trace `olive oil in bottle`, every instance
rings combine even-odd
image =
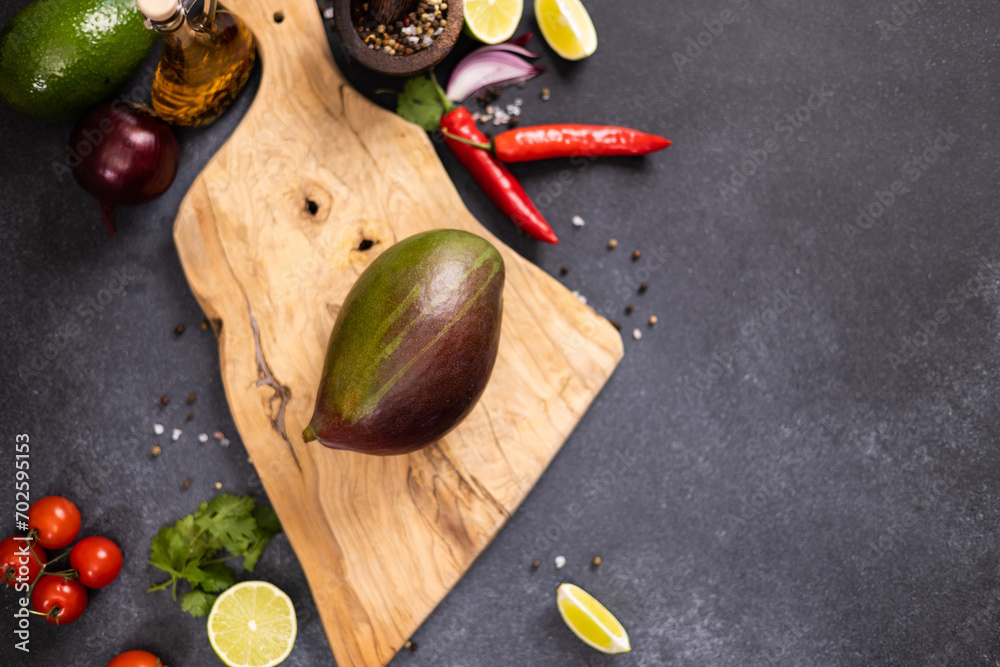
[[[213,122],[230,106],[248,79],[256,54],[254,37],[244,22],[232,13],[217,7],[217,0],[206,0],[206,11],[194,18],[190,18],[179,0],[136,0],[140,10],[146,17],[148,26],[161,34],[164,42],[152,86],[152,105],[158,116],[168,123],[183,126],[201,126]]]

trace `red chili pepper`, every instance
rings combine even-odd
[[[507,168],[490,153],[482,148],[451,138],[449,134],[460,139],[482,145],[488,145],[488,140],[479,130],[467,109],[460,106],[442,116],[441,125],[447,144],[489,197],[518,227],[532,238],[554,244],[558,243],[558,238],[522,187]]]
[[[520,128],[507,131],[497,136],[492,145],[484,141],[476,142],[479,147],[486,149],[492,148],[497,158],[504,162],[521,162],[557,158],[621,156],[639,156],[662,150],[670,146],[672,141],[662,137],[622,127],[560,124]]]

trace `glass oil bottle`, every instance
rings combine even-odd
[[[137,5],[146,18],[146,26],[159,32],[164,40],[152,87],[152,105],[157,115],[169,124],[185,126],[202,126],[213,122],[230,106],[247,81],[256,57],[254,36],[244,22],[232,13],[217,7],[217,0],[205,0],[205,11],[191,19],[179,0],[137,0]]]

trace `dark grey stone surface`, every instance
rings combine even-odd
[[[470,209],[485,225],[553,275],[568,265],[567,286],[644,338],[626,337],[626,355],[619,369],[519,512],[415,636],[419,651],[399,654],[393,666],[995,665],[1000,661],[1000,562],[998,558],[1000,285],[997,95],[1000,12],[992,1],[866,1],[588,2],[602,42],[595,56],[579,65],[560,62],[536,41],[550,72],[502,99],[525,98],[524,122],[610,122],[662,131],[676,143],[651,159],[523,165],[514,168],[563,239],[559,247],[541,247],[517,235],[447,152],[441,156]],[[65,629],[33,623],[30,657],[13,651],[13,594],[0,594],[0,664],[101,666],[121,650],[146,647],[174,666],[216,665],[200,621],[186,616],[165,594],[145,594],[157,574],[145,563],[151,534],[215,493],[216,480],[228,491],[263,493],[231,421],[219,379],[216,345],[179,269],[170,226],[184,191],[251,101],[247,93],[234,110],[208,130],[180,132],[184,167],[172,191],[154,204],[120,211],[120,235],[106,237],[95,205],[72,181],[53,175],[71,127],[38,125],[0,109],[0,309],[3,319],[0,452],[0,498],[13,513],[13,437],[28,432],[32,443],[32,494],[66,494],[81,505],[86,533],[108,535],[123,546],[127,566],[118,582],[92,596],[86,616]],[[608,605],[630,629],[632,654],[608,659],[583,646],[562,625],[553,602],[560,581],[579,583]],[[257,574],[291,593],[303,625],[288,666],[333,664],[303,576],[285,537],[266,550]],[[195,434],[220,429],[234,440],[228,448],[195,442]],[[185,431],[177,444],[151,434],[154,422]],[[369,91],[382,84],[348,67],[350,80]],[[4,22],[25,2],[16,0],[0,7]],[[660,249],[668,258],[654,271],[645,263]],[[859,207],[877,208],[879,217],[858,222]],[[636,296],[631,280],[649,282],[648,292]],[[577,213],[588,221],[580,230],[569,225]],[[541,87],[552,88],[551,102],[538,100]]]

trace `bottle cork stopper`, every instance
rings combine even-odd
[[[178,0],[136,0],[136,3],[141,13],[147,18],[152,21],[157,21],[161,22],[169,19],[178,11],[179,5]]]

